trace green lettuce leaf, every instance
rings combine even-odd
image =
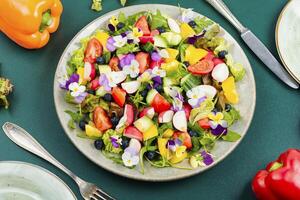
[[[228,130],[227,134],[224,136],[222,136],[222,139],[229,142],[235,142],[241,138],[241,135],[233,131],[229,130]]]
[[[125,54],[132,53],[140,51],[140,49],[138,45],[134,44],[127,44],[122,47],[117,49],[116,54],[119,55]]]
[[[214,22],[210,20],[205,17],[196,17],[194,20],[196,24],[196,27],[194,29],[197,35],[198,34],[202,32],[202,31],[211,25],[215,23]]]
[[[190,115],[189,120],[193,126],[197,121],[198,121],[206,117],[214,108],[215,103],[211,100],[213,99],[207,99],[201,103],[200,106],[200,107],[192,109]]]
[[[240,114],[238,110],[237,110],[232,106],[230,110],[231,111],[225,112],[227,111],[223,111],[224,119],[226,122],[227,120],[228,126],[230,126],[236,121],[240,119]]]
[[[162,16],[161,12],[158,9],[156,13],[157,14],[152,14],[151,17],[150,26],[152,30],[156,29],[160,27],[165,27],[163,28],[168,29],[168,25],[167,20],[166,18]]]
[[[107,130],[104,134],[103,133],[102,139],[105,145],[105,151],[112,153],[119,154],[122,150],[121,146],[120,146],[117,148],[116,148],[112,145],[110,137],[113,136],[121,136],[121,134],[116,131],[112,129]]]

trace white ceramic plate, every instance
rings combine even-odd
[[[141,174],[138,167],[135,169],[129,169],[120,165],[116,164],[112,161],[106,158],[98,151],[93,146],[93,141],[79,138],[76,135],[79,130],[72,130],[67,125],[69,117],[64,111],[69,109],[74,110],[73,107],[64,101],[64,96],[65,92],[59,88],[59,84],[57,79],[63,68],[67,66],[67,62],[70,57],[70,53],[74,50],[78,48],[78,43],[80,39],[89,35],[98,28],[106,25],[111,16],[116,15],[121,11],[128,15],[147,10],[154,11],[158,8],[163,13],[175,18],[181,13],[178,7],[158,4],[147,4],[143,5],[131,6],[110,12],[93,21],[81,30],[71,41],[64,51],[58,64],[54,84],[54,97],[57,113],[61,123],[66,133],[76,147],[91,160],[98,165],[116,174],[130,178],[148,181],[163,181],[179,179],[197,174],[213,166],[222,160],[238,145],[240,141],[233,143],[219,141],[215,149],[212,153],[215,155],[215,160],[214,164],[208,167],[193,169],[195,170],[184,170],[172,168],[156,168],[152,167],[147,163],[145,167],[145,174]],[[232,127],[234,131],[239,132],[244,137],[252,119],[256,101],[256,93],[254,77],[251,67],[247,58],[240,46],[229,33],[222,29],[223,35],[227,40],[233,44],[232,47],[231,52],[234,58],[245,66],[246,71],[246,75],[244,79],[237,84],[237,89],[240,94],[240,102],[237,106],[240,112],[242,119]],[[196,13],[195,13],[195,15],[201,15]],[[187,162],[183,164],[187,165]]]
[[[0,199],[3,200],[76,200],[77,198],[66,184],[60,179],[55,175],[45,169],[38,166],[26,163],[13,161],[4,161],[0,163]]]
[[[278,19],[276,29],[276,43],[278,52],[283,63],[288,72],[293,76],[296,81],[300,83],[300,55],[299,57],[300,49],[300,0],[290,0],[284,8],[281,13]]]

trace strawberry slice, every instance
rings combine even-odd
[[[105,131],[111,128],[112,126],[111,122],[104,109],[99,106],[97,107],[96,107],[93,113],[93,120],[95,124],[96,128],[103,132],[104,131]]]
[[[117,66],[119,66],[119,62],[120,62],[119,58],[115,56],[116,57],[112,57],[109,62],[109,65],[112,71],[120,71],[119,67]]]
[[[190,113],[192,109],[192,108],[189,104],[185,103],[183,105],[183,109],[184,109],[187,120],[189,119]]]
[[[140,52],[136,54],[136,59],[139,64],[140,73],[142,73],[149,67],[150,61],[150,57],[149,53],[141,52]]]
[[[217,66],[219,64],[225,63],[224,62],[222,59],[218,58],[213,58],[212,60],[214,64],[214,66]]]
[[[171,104],[161,95],[158,93],[157,93],[154,98],[152,102],[151,101],[151,106],[154,108],[155,112],[160,113],[164,111],[166,111],[170,109],[171,108]]]
[[[150,31],[146,16],[141,16],[135,24],[135,27],[139,28],[143,33],[143,35],[150,35],[151,32]]]
[[[84,61],[93,64],[100,55],[101,57],[103,50],[103,48],[101,44],[96,38],[92,38],[88,43],[86,49],[84,53],[85,56]]]
[[[162,58],[161,60],[157,61],[154,61],[152,60],[149,66],[151,69],[155,68],[156,67],[160,67],[163,62],[164,62]]]
[[[154,30],[152,30],[150,34],[151,36],[155,36],[160,34],[160,32],[156,29]]]
[[[143,36],[139,37],[139,39],[141,44],[146,44],[147,42],[154,43],[154,38],[151,36]]]
[[[126,91],[118,87],[113,87],[112,91],[112,95],[115,102],[121,107],[123,107],[125,103],[126,97]]]
[[[91,82],[91,90],[95,90],[94,91],[98,89],[100,85],[99,83],[99,79],[97,78],[96,78],[92,81]]]
[[[205,119],[202,119],[197,122],[200,127],[204,129],[209,129],[210,128],[209,119],[207,118],[203,118]]]

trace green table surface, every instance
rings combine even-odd
[[[253,54],[241,40],[236,30],[210,6],[203,0],[182,0],[178,1],[158,0],[152,0],[151,3],[158,3],[175,5],[179,3],[183,7],[191,7],[196,11],[211,18],[227,29],[241,45],[249,59],[255,75],[257,90],[257,98],[255,115],[250,128],[246,136],[237,148],[222,162],[208,171],[190,178],[171,182],[157,183],[149,183],[132,180],[115,175],[95,165],[76,149],[66,136],[60,124],[55,110],[53,98],[53,80],[56,67],[61,54],[68,43],[79,30],[92,20],[112,10],[119,8],[118,0],[104,0],[104,10],[99,13],[89,10],[90,0],[63,0],[64,10],[59,30],[52,35],[50,43],[43,49],[31,51],[19,47],[0,33],[0,62],[2,66],[1,75],[10,78],[15,86],[14,93],[10,96],[11,106],[9,110],[0,109],[0,125],[7,121],[15,122],[27,130],[59,160],[77,174],[85,179],[95,183],[110,194],[119,199],[181,199],[185,198],[192,199],[254,199],[251,189],[250,182],[255,173],[287,148],[300,148],[300,95],[298,91],[289,88],[277,79]],[[245,26],[249,27],[265,44],[277,56],[274,38],[277,18],[286,1],[278,0],[254,0],[250,1],[232,0],[226,0],[227,5]],[[64,180],[81,200],[77,187],[70,178],[51,165],[18,147],[9,140],[1,130],[0,135],[0,160],[16,160],[28,162],[39,165],[53,172]],[[128,0],[128,6],[151,2],[144,0]]]

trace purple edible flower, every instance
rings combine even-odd
[[[66,83],[65,87],[68,91],[69,89],[69,85],[74,82],[78,82],[79,80],[79,75],[75,73],[71,75],[69,79]]]
[[[120,147],[120,144],[118,143],[118,139],[117,139],[114,137],[110,137],[111,142],[113,146],[113,147],[118,148]]]
[[[114,37],[110,37],[107,41],[106,48],[111,52],[115,51],[116,49],[117,48],[113,45],[115,41],[113,38]]]
[[[205,151],[203,151],[202,150],[201,155],[203,159],[203,163],[208,166],[209,165],[211,165],[214,161],[211,155]]]
[[[136,59],[135,58],[135,55],[133,54],[128,54],[126,55],[120,60],[120,64],[121,68],[122,68],[127,65],[130,65],[132,60]]]
[[[114,32],[115,31],[115,27],[111,24],[108,24],[108,27],[110,31]]]
[[[101,74],[99,78],[99,82],[100,86],[103,86],[106,91],[111,91],[111,87],[109,85],[109,81],[106,75],[107,74]]]
[[[198,39],[204,37],[206,31],[203,31],[203,33],[199,35],[195,35],[191,37],[188,38],[188,43],[190,44],[194,44],[197,40]]]
[[[158,61],[162,58],[161,57],[158,52],[154,51],[153,53],[152,51],[151,58],[153,61]]]
[[[154,84],[154,88],[158,87],[157,86],[162,84],[162,78],[160,76],[156,76],[151,79],[155,82]]]
[[[172,151],[176,151],[176,144],[174,140],[168,140],[167,144],[167,148]]]
[[[121,35],[123,38],[127,36],[127,34],[125,33],[121,33]]]
[[[84,92],[82,93],[78,96],[74,98],[76,99],[74,99],[76,103],[78,103],[79,104],[83,102],[85,98],[88,94],[87,92]]]
[[[216,136],[218,136],[222,134],[222,135],[226,135],[227,133],[227,128],[224,127],[219,124],[218,124],[216,128],[212,128],[211,133]]]
[[[133,39],[129,39],[127,40],[128,44],[130,44],[134,42],[134,40]]]
[[[191,107],[196,108],[200,106],[203,101],[208,97],[205,96],[200,98],[199,97],[197,104],[194,106]]]

